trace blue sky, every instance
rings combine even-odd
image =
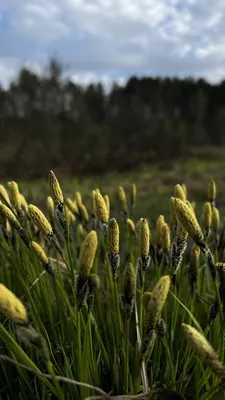
[[[131,75],[135,74],[139,75],[184,76],[203,77],[212,82],[217,82],[225,78],[225,0],[78,0],[0,0],[0,82],[5,87],[22,65],[27,65],[38,72],[51,56],[57,56],[68,66],[67,72],[73,80],[85,84],[91,81],[101,81],[107,85],[116,80],[121,84]]]

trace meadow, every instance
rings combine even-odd
[[[0,394],[1,399],[82,399],[135,399],[168,400],[173,399],[224,400],[225,362],[224,358],[225,274],[225,253],[224,194],[225,164],[221,153],[210,159],[194,157],[171,164],[147,165],[125,174],[113,173],[102,178],[63,179],[53,170],[40,181],[4,181],[0,186]]]

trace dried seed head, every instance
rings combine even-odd
[[[53,219],[54,219],[54,214],[55,216],[54,209],[54,202],[52,198],[53,197],[48,196],[47,199],[47,208],[49,216]]]
[[[92,206],[92,216],[95,217],[96,217],[97,213],[96,201],[95,194],[96,196],[96,192],[94,189],[92,192],[92,204],[91,202]]]
[[[192,247],[191,252],[190,263],[190,267],[188,271],[189,275],[190,283],[192,291],[193,290],[197,280],[199,265],[200,249],[195,243]]]
[[[124,191],[123,187],[120,186],[119,189],[119,199],[121,204],[121,208],[124,213],[127,214],[127,203],[125,191]]]
[[[195,242],[201,249],[205,249],[206,246],[205,243],[203,234],[199,225],[196,217],[194,213],[188,206],[188,205],[178,198],[174,200],[175,208],[178,220],[183,227],[189,234]]]
[[[165,321],[161,318],[157,323],[157,329],[158,333],[162,339],[163,337],[164,339],[166,332],[166,326]]]
[[[108,212],[109,216],[110,214],[110,200],[108,195],[106,195],[108,194],[104,195],[104,199]]]
[[[50,358],[48,347],[44,337],[37,332],[35,330],[32,326],[18,326],[16,330],[17,335],[20,341],[24,343],[27,346],[35,346],[37,350],[41,352],[45,358],[45,360],[49,360]]]
[[[193,348],[196,352],[203,360],[206,366],[212,369],[214,372],[216,374],[224,379],[225,375],[225,369],[222,363],[220,362],[216,353],[205,337],[194,328],[192,326],[182,323],[182,328],[183,328],[188,341]]]
[[[64,203],[64,201],[63,194],[59,183],[53,171],[50,171],[49,174],[49,182],[51,194],[55,205],[55,207],[59,208],[61,211]]]
[[[108,227],[108,252],[115,255],[119,253],[119,227],[115,218],[111,218],[113,219],[110,219]]]
[[[38,227],[40,229],[47,235],[52,235],[53,231],[51,226],[49,222],[45,216],[41,211],[39,208],[32,204],[28,207],[30,215],[34,222]]]
[[[82,219],[85,224],[87,224],[89,220],[89,217],[86,206],[83,204],[82,203],[79,207],[80,212]]]
[[[216,198],[216,184],[214,180],[212,180],[209,182],[208,189],[208,199],[210,202],[214,202]]]
[[[211,226],[213,231],[217,232],[219,230],[220,224],[220,215],[219,210],[215,207],[213,207],[212,210],[212,219]]]
[[[33,250],[35,254],[40,260],[43,264],[47,265],[49,264],[49,260],[45,253],[43,249],[37,242],[33,241],[32,241],[31,245]]]
[[[133,183],[131,186],[131,199],[130,197],[131,201],[131,206],[134,207],[136,203],[136,185]]]
[[[135,232],[135,225],[133,221],[131,219],[127,218],[127,220],[126,220],[128,228],[133,235]]]
[[[151,292],[144,292],[142,296],[142,303],[145,310],[146,312],[148,305],[148,304],[151,298],[152,294]]]
[[[0,202],[0,211],[6,218],[9,222],[13,228],[19,231],[23,230],[21,225],[11,210],[4,204]]]
[[[8,204],[10,205],[11,204],[9,196],[7,191],[3,185],[0,185],[0,200],[2,200],[1,197],[2,195],[2,197],[7,203]]]
[[[99,219],[103,224],[107,224],[109,219],[109,213],[105,203],[104,199],[100,193],[96,191],[96,196],[95,194],[96,202],[97,214]]]
[[[177,220],[175,208],[174,201],[174,197],[171,197],[170,202],[170,208],[171,224],[172,226],[176,226],[177,222]]]
[[[149,331],[155,328],[160,316],[161,312],[163,308],[169,291],[170,283],[170,278],[168,275],[164,275],[166,276],[161,277],[155,286],[152,292],[152,295],[148,304],[145,317],[145,327],[147,331]]]
[[[78,208],[82,205],[82,199],[81,194],[78,190],[75,195],[75,198]]]
[[[204,205],[203,211],[204,221],[204,228],[207,229],[211,227],[212,219],[212,211],[211,204],[208,202],[207,201]]]
[[[0,282],[0,312],[4,317],[8,317],[9,318],[16,323],[25,324],[27,324],[28,320],[28,318],[26,310],[24,306],[20,300],[6,287],[2,284]]]
[[[100,288],[100,280],[97,274],[91,273],[93,274],[90,274],[88,278],[89,288],[91,293],[95,290],[99,290]]]
[[[139,253],[141,258],[148,257],[149,253],[150,243],[150,233],[148,224],[147,220],[143,218],[143,219],[140,220],[139,235]]]
[[[186,197],[183,189],[181,185],[177,184],[176,186],[175,184],[174,193],[175,198],[177,198],[183,201],[184,202],[186,201]]]
[[[156,225],[156,242],[158,246],[161,246],[161,237],[162,227],[165,223],[164,216],[162,215],[160,215],[157,220]]]
[[[15,181],[12,181],[8,183],[10,189],[11,195],[11,201],[12,205],[15,209],[17,211],[21,211],[21,201],[20,194],[19,190],[18,185]]]
[[[28,213],[28,205],[26,200],[23,194],[20,193],[19,196],[20,194],[20,202],[22,207],[26,213],[27,215]]]
[[[164,223],[161,228],[161,245],[163,250],[167,252],[169,251],[171,243],[170,238],[170,230],[168,224]]]
[[[92,230],[86,237],[83,242],[81,246],[80,256],[79,263],[79,276],[83,279],[87,279],[89,275],[92,268],[97,248],[98,243],[98,239],[97,234],[96,232]]]
[[[76,200],[74,201],[71,200],[71,198],[67,197],[66,202],[66,204],[70,211],[74,214],[79,214],[78,206],[77,205]]]

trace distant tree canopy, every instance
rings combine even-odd
[[[43,74],[37,74],[24,67],[6,91],[0,86],[0,177],[31,178],[44,176],[51,168],[69,175],[103,173],[113,170],[124,170],[135,167],[139,164],[157,160],[171,160],[186,154],[191,147],[206,145],[220,146],[225,144],[225,81],[217,85],[211,85],[204,80],[157,78],[141,78],[131,77],[123,88],[114,84],[109,94],[104,92],[104,87],[99,83],[84,87],[64,78],[63,69],[59,61],[52,59]]]

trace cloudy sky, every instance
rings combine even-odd
[[[225,78],[225,0],[87,0],[0,0],[0,81],[5,87],[21,66],[26,64],[37,70],[52,56],[56,56],[67,64],[69,72],[73,79],[85,84],[91,81],[102,81],[107,85],[112,81],[116,80],[122,83],[131,75],[192,76],[197,77],[201,76],[213,82],[217,82]]]

